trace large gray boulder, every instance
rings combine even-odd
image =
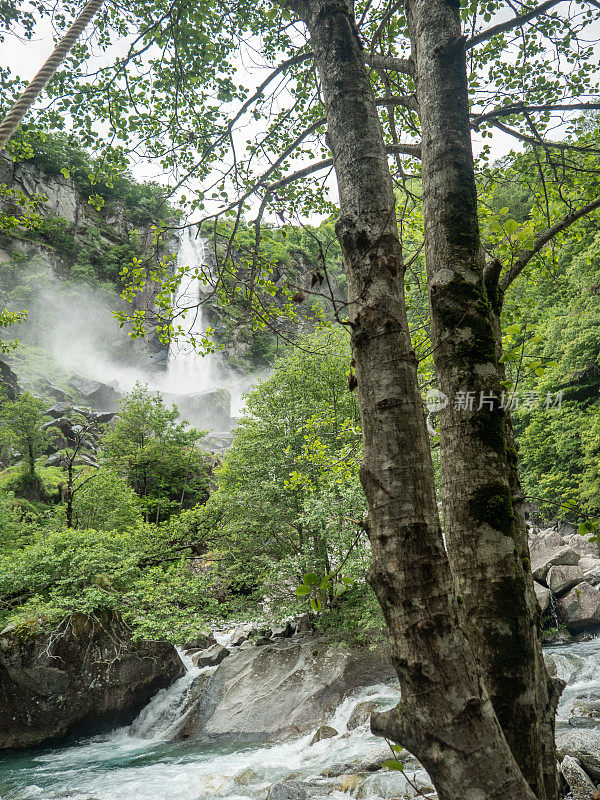
[[[323,638],[303,639],[284,639],[262,647],[236,649],[222,662],[211,676],[194,714],[196,728],[189,731],[189,738],[198,741],[232,741],[243,743],[277,741],[313,731],[328,720],[343,698],[359,688],[394,679],[395,674],[386,648],[369,649],[340,648]]]
[[[195,666],[200,668],[217,666],[231,653],[226,647],[216,644],[208,648],[199,652],[192,657],[192,662]]]
[[[572,792],[572,800],[593,800],[595,792],[595,787],[591,780],[579,763],[574,757],[568,755],[564,757],[560,767],[561,772]]]
[[[584,574],[579,566],[575,566],[555,565],[550,568],[547,575],[547,582],[549,590],[556,596],[563,594],[571,588],[584,581]]]
[[[572,588],[566,595],[558,599],[558,605],[559,613],[566,626],[571,633],[578,633],[586,629],[600,625],[600,592],[585,581]]]
[[[532,571],[535,580],[542,583],[546,582],[547,575],[551,567],[555,565],[577,565],[580,559],[580,554],[573,550],[570,546],[561,544],[557,545],[553,543],[553,537],[537,538],[531,546],[530,551]]]
[[[232,427],[231,408],[231,394],[225,389],[214,389],[212,390],[181,395],[167,393],[163,395],[167,401],[176,405],[184,418],[201,428],[207,428],[225,432],[230,431]]]
[[[600,781],[600,730],[584,728],[565,728],[557,729],[556,738],[557,754],[559,759],[563,759],[567,754],[575,757],[589,776],[595,781]]]
[[[77,613],[66,619],[52,631],[37,635],[23,635],[17,627],[0,632],[0,748],[23,748],[48,742],[75,731],[92,731],[104,725],[116,725],[128,720],[160,689],[168,686],[185,672],[174,646],[169,643],[134,641],[130,630],[116,617],[91,617]]]

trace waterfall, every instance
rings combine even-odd
[[[200,355],[190,343],[183,341],[172,341],[169,348],[167,373],[165,383],[170,393],[183,394],[206,391],[215,387],[216,377],[215,370],[216,366],[214,354]],[[206,326],[201,302],[205,294],[203,282],[194,274],[183,274],[173,299],[175,312],[188,309],[175,319],[175,325],[182,327],[186,334],[199,337],[205,332]],[[207,268],[206,248],[204,240],[196,236],[192,228],[184,229],[181,236],[177,256],[177,270],[187,267],[191,273]]]
[[[143,709],[128,729],[129,736],[144,739],[167,740],[174,738],[185,721],[187,712],[194,699],[194,690],[198,677],[203,676],[201,680],[215,668],[201,669],[194,666],[190,657],[186,655],[181,648],[177,648],[178,653],[186,669],[186,673],[168,688],[160,690]]]

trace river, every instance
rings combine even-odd
[[[398,692],[391,686],[379,685],[361,691],[343,701],[328,722],[339,732],[335,737],[310,745],[313,733],[284,743],[265,746],[210,746],[189,741],[167,742],[185,712],[187,694],[198,672],[184,656],[187,674],[168,689],[159,692],[131,725],[108,734],[87,738],[57,747],[37,749],[8,756],[0,765],[0,800],[203,800],[210,797],[232,800],[254,800],[265,795],[266,788],[285,779],[312,782],[311,797],[348,800],[349,795],[339,791],[339,780],[322,777],[323,772],[337,764],[360,761],[381,750],[383,742],[370,734],[367,723],[347,732],[347,723],[357,704],[375,700],[381,708],[391,707],[398,699]],[[589,642],[550,648],[559,675],[570,681],[559,705],[558,727],[566,725],[574,700],[600,698],[600,637]],[[354,795],[369,800],[415,796],[402,773],[381,770],[362,777],[360,790]],[[422,786],[427,784],[426,774],[409,758],[405,774]]]

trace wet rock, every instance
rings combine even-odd
[[[582,768],[578,760],[568,755],[564,757],[560,767],[561,772],[571,790],[573,800],[592,800],[595,793],[595,787],[590,778]]]
[[[189,651],[193,650],[197,652],[203,650],[207,649],[217,644],[214,634],[210,633],[208,634],[200,634],[193,639],[188,641],[182,646],[184,650]]]
[[[113,420],[117,413],[113,411],[98,411],[96,412],[91,412],[89,416],[93,421],[100,425],[108,424]]]
[[[581,698],[574,701],[571,712],[571,716],[568,721],[572,727],[578,727],[597,728],[600,722],[600,698],[595,699],[589,698]]]
[[[544,612],[547,610],[550,604],[551,593],[550,589],[535,581],[534,582],[534,589],[537,601],[541,611]]]
[[[600,730],[583,728],[566,728],[557,730],[556,738],[557,754],[560,760],[569,755],[577,759],[587,774],[595,781],[600,781]]]
[[[384,763],[392,758],[392,754],[388,746],[383,746],[375,750],[362,760],[359,765],[359,771],[374,772],[382,769]]]
[[[361,789],[364,783],[364,778],[357,774],[348,774],[342,776],[340,781],[335,790],[344,793],[351,793]]]
[[[256,647],[267,645],[272,643],[272,641],[269,637],[263,636],[260,637],[255,640],[255,646],[258,646]]]
[[[134,641],[128,628],[116,616],[107,616],[102,619],[75,613],[49,633],[22,635],[18,626],[0,632],[0,748],[22,748],[49,742],[73,731],[90,732],[102,725],[118,725],[143,706],[160,689],[168,686],[185,672],[174,647],[167,643]]]
[[[200,668],[216,666],[220,664],[226,657],[230,655],[230,650],[223,646],[218,644],[217,644],[198,653],[192,657],[192,662],[195,666]]]
[[[231,637],[230,642],[230,646],[236,647],[240,646],[246,642],[248,638],[248,632],[242,629],[237,629],[239,630],[235,630]]]
[[[377,703],[372,701],[363,701],[354,708],[347,722],[347,730],[350,731],[364,724],[368,721],[371,714],[377,707]]]
[[[584,574],[579,566],[571,566],[557,565],[551,567],[547,575],[547,582],[549,590],[557,596],[561,595],[584,580]]]
[[[577,633],[588,628],[600,625],[600,592],[586,582],[582,582],[558,600],[559,612],[568,629],[572,633]]]
[[[338,731],[334,728],[327,725],[323,725],[318,728],[313,737],[310,743],[310,747],[311,746],[323,740],[327,739],[332,738],[338,735]]]
[[[308,796],[308,791],[310,784],[298,781],[286,781],[271,786],[267,794],[266,800],[305,800]]]
[[[567,644],[573,641],[573,637],[567,629],[562,627],[550,635],[544,634],[543,643],[547,645]]]
[[[252,743],[280,741],[316,730],[316,726],[326,724],[343,699],[358,689],[394,679],[395,674],[386,648],[339,648],[324,638],[294,638],[275,641],[263,647],[237,648],[222,662],[211,676],[202,704],[202,722],[191,735],[194,741]]]
[[[228,432],[232,429],[231,408],[231,394],[225,389],[216,389],[208,391],[180,395],[168,393],[162,394],[167,402],[176,404],[183,417],[200,427],[211,428],[219,432]]]
[[[246,768],[235,776],[233,780],[239,786],[246,786],[251,785],[260,781],[258,774],[251,768]]]
[[[567,545],[555,545],[548,541],[552,537],[547,537],[547,539],[539,539],[534,542],[531,548],[531,561],[533,577],[538,582],[545,583],[548,572],[552,566],[559,565],[577,565],[580,559],[580,554]]]

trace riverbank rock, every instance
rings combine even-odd
[[[600,592],[587,582],[581,582],[558,600],[559,613],[569,631],[573,633],[578,633],[588,628],[600,625]]]
[[[387,648],[381,647],[371,650],[339,647],[324,638],[298,639],[294,637],[259,647],[237,648],[224,660],[210,677],[194,715],[198,722],[195,730],[189,732],[189,738],[196,741],[252,743],[279,741],[313,731],[325,723],[344,698],[359,688],[393,680],[396,676],[390,661]]]
[[[113,617],[95,618],[81,614],[74,614],[48,633],[24,635],[21,629],[5,629],[0,635],[0,748],[22,748],[41,744],[71,733],[88,732],[127,721],[160,689],[166,687],[183,674],[184,669],[174,647],[168,643],[133,641],[130,630],[118,619]]]
[[[534,540],[530,548],[532,572],[535,580],[542,583],[546,583],[546,579],[550,568],[556,565],[562,565],[566,566],[577,565],[580,559],[581,555],[567,545],[561,544],[555,544],[555,540],[553,536],[541,537]]]
[[[579,566],[574,566],[556,565],[551,567],[548,572],[547,579],[548,588],[554,595],[558,596],[564,593],[569,589],[584,581],[584,574]]]
[[[600,730],[585,728],[557,729],[556,738],[557,756],[561,759],[568,755],[575,757],[587,774],[595,781],[600,781]]]
[[[596,791],[595,786],[589,777],[583,769],[576,758],[566,755],[560,766],[561,772],[571,790],[573,800],[592,800]]]
[[[327,725],[323,725],[318,728],[313,737],[310,743],[311,746],[323,740],[327,739],[332,738],[338,735],[338,731],[334,728]]]
[[[220,664],[231,652],[225,647],[219,644],[215,644],[207,649],[203,650],[192,657],[192,662],[195,666],[200,668],[216,666]]]

